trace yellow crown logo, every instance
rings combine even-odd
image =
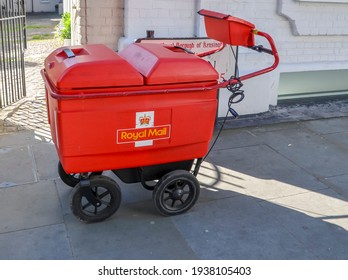
[[[151,117],[146,115],[145,113],[145,115],[139,118],[140,124],[141,125],[149,125],[150,123]]]

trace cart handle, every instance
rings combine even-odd
[[[271,50],[264,48],[261,46],[256,46],[254,49],[258,51],[267,53],[273,55],[274,59],[274,60],[273,64],[269,67],[266,68],[240,77],[240,80],[244,80],[252,78],[256,76],[261,75],[267,73],[276,69],[279,63],[279,55],[274,42],[271,36],[267,33],[260,31],[256,30],[252,30],[254,34],[266,38],[269,43],[271,47]]]
[[[279,55],[274,42],[271,36],[267,33],[261,31],[255,30],[251,31],[256,35],[266,38],[270,45],[271,49],[264,48],[263,46],[257,46],[249,47],[252,49],[260,52],[264,52],[268,54],[273,55],[274,59],[274,61],[272,65],[268,67],[239,77],[238,79],[234,78],[231,79],[218,84],[218,88],[223,88],[229,86],[227,85],[235,84],[242,81],[270,72],[276,69],[279,63]]]

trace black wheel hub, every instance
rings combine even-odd
[[[181,189],[177,189],[173,192],[172,197],[174,200],[178,200],[182,199],[183,195],[184,195],[184,191]]]

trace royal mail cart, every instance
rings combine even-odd
[[[59,158],[58,170],[61,178],[67,185],[74,187],[72,195],[71,206],[73,214],[86,223],[101,221],[109,217],[119,208],[121,201],[121,189],[114,180],[101,173],[106,170],[111,170],[125,183],[141,182],[144,187],[153,191],[153,199],[156,209],[163,215],[176,215],[187,211],[196,203],[201,188],[196,177],[203,158],[207,153],[214,128],[217,110],[217,97],[218,89],[224,87],[230,88],[233,96],[233,86],[241,81],[272,70],[278,65],[278,55],[272,39],[269,35],[254,30],[254,25],[234,17],[204,10],[198,12],[205,17],[207,36],[227,44],[249,47],[272,54],[275,58],[274,64],[270,67],[245,76],[219,81],[219,75],[212,66],[200,57],[213,52],[195,55],[183,49],[165,45],[142,43],[134,43],[117,53],[103,45],[89,45],[58,48],[47,57],[42,72],[46,90],[48,117],[52,136]],[[270,42],[271,50],[258,46],[254,46],[254,35],[264,36]]]

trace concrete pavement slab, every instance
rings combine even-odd
[[[26,131],[21,131],[16,133],[12,133],[0,134],[0,147],[5,147],[22,146],[29,145],[37,143],[43,143],[38,139],[36,139],[34,130],[24,130]]]
[[[301,212],[316,218],[328,219],[332,216],[336,216],[340,213],[343,214],[341,219],[347,219],[344,214],[348,216],[348,212],[345,213],[344,210],[348,205],[346,199],[330,189],[326,189],[318,191],[302,193],[293,195],[292,196],[282,197],[270,200],[269,201],[278,205]],[[345,229],[348,230],[348,227]]]
[[[265,125],[257,125],[252,127],[246,128],[241,128],[247,130],[256,137],[258,137],[259,134],[267,132],[277,131],[281,131],[291,129],[297,129],[302,128],[302,123],[298,121],[294,122],[282,123],[276,123]],[[228,130],[230,133],[234,131],[234,129],[230,130]]]
[[[226,180],[235,184],[241,189],[245,189],[245,193],[261,199],[269,199],[291,195],[308,191],[309,190],[320,190],[328,187],[322,183],[299,167],[295,164],[288,160],[280,154],[265,145],[258,145],[247,147],[214,151],[211,155],[215,164],[224,168],[226,174],[230,174],[230,178]]]
[[[346,200],[348,200],[348,183],[347,185],[348,179],[348,174],[342,174],[344,175],[340,175],[326,178],[326,181],[329,182],[337,193],[345,197]]]
[[[55,224],[64,222],[61,209],[58,198],[57,192],[53,181],[40,181],[40,182],[5,188],[0,188],[0,203],[1,207],[0,224],[0,233],[3,233],[33,228],[42,226]]]
[[[260,206],[259,201],[251,197],[243,196],[236,197],[211,201],[197,204],[195,211],[192,211],[183,216],[173,217],[175,224],[190,245],[197,256],[201,259],[300,259],[314,259],[315,257],[310,251],[304,250],[301,243],[293,237],[291,233],[282,226],[282,224],[272,218],[271,212],[266,208]]]
[[[285,157],[315,176],[324,178],[329,176],[333,176],[347,173],[347,151],[341,149],[328,141],[321,135],[311,133],[310,131],[304,128],[292,128],[282,130],[259,133],[254,131],[254,133],[264,141],[270,147]]]
[[[69,260],[73,258],[65,226],[62,222],[61,224],[58,224],[45,226],[24,230],[0,234],[0,259],[3,260]]]
[[[183,237],[172,222],[171,218],[162,217],[155,212],[151,201],[132,204],[121,208],[113,217],[101,223],[95,224],[86,224],[78,222],[72,215],[66,215],[66,223],[73,252],[76,259],[94,259],[98,258],[123,259],[196,259],[197,257],[193,252]]]
[[[329,145],[334,146],[338,149],[341,150],[342,153],[348,153],[348,132],[336,132],[338,133],[334,133],[323,135],[323,136],[328,143]],[[348,172],[348,167],[346,170],[347,174]]]
[[[347,132],[348,130],[348,118],[346,117],[343,117],[339,118],[333,118],[316,120],[304,122],[301,123],[301,125],[313,131],[321,134],[325,134],[341,132]]]
[[[270,202],[262,202],[262,206],[270,210],[272,219],[276,220],[294,236],[302,245],[304,250],[308,250],[314,254],[317,259],[342,259],[344,260],[348,258],[347,209],[347,203],[338,198],[332,198],[337,195],[327,190],[317,193],[306,193],[284,198],[275,199]]]
[[[221,132],[221,136],[216,142],[215,147],[214,145],[214,150],[226,149],[227,148],[241,147],[254,145],[261,144],[261,139],[258,138],[248,130],[239,129],[235,129],[231,134],[231,130],[224,130]],[[214,138],[215,137],[216,137],[217,132],[216,130]]]
[[[201,190],[200,194],[199,201],[208,201],[222,198],[226,198],[240,195],[241,194],[246,194],[246,188],[239,182],[245,180],[240,174],[222,166],[219,166],[213,163],[210,157],[207,161],[203,162],[198,175],[197,178],[199,181],[201,186]]]
[[[55,147],[52,143],[39,143],[41,144],[36,144],[31,146],[31,149],[33,153],[33,157],[35,161],[36,170],[39,180],[46,180],[51,179],[58,178],[58,173],[57,169],[58,163],[58,158]]]
[[[29,146],[16,146],[12,147],[6,146],[8,147],[0,147],[0,191],[2,187],[6,187],[35,182],[37,181],[37,178],[33,164],[32,156],[32,152]]]
[[[60,179],[55,179],[54,182],[56,186],[59,199],[62,211],[62,214],[65,215],[71,214],[70,205],[70,199],[72,188],[68,186]]]

